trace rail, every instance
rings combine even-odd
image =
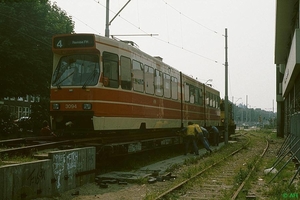
[[[244,136],[247,138],[247,142],[241,147],[239,149],[235,150],[229,154],[229,155],[206,167],[202,170],[197,173],[191,177],[185,180],[184,180],[161,194],[155,198],[156,200],[161,199],[167,199],[167,196],[170,195],[184,186],[196,179],[200,178],[200,174],[201,175],[208,172],[213,168],[220,164],[229,158],[232,157],[239,152],[246,148],[251,142],[251,141],[250,137],[249,137],[244,134],[240,136]],[[257,165],[259,161],[265,154],[269,146],[269,144],[267,140],[266,141],[267,144],[259,158],[255,163],[251,170],[248,174],[247,176],[240,185],[240,186],[233,194],[231,198],[233,200],[235,200],[242,189],[249,178],[252,172],[255,168],[255,165]]]

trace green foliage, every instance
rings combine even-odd
[[[0,166],[2,166],[10,164],[16,164],[28,162],[32,162],[38,160],[32,157],[18,156],[8,157],[7,155],[3,155],[0,159]]]
[[[172,165],[166,169],[166,172],[173,172],[181,167],[181,165],[179,164],[174,164]]]
[[[289,185],[289,183],[288,182],[280,181],[282,182],[278,183],[271,184],[269,191],[266,191],[266,194],[273,199],[284,199],[284,194],[289,196],[290,194],[294,194],[297,190],[298,189],[294,186],[296,185]],[[288,199],[287,197],[286,199]]]
[[[52,35],[60,33],[73,33],[74,25],[71,18],[55,4],[51,5],[48,0],[40,0],[22,1],[0,1],[0,72],[0,98],[8,96],[13,97],[31,95],[45,97],[49,96],[49,88],[52,71],[52,56],[51,47]]]
[[[45,120],[50,121],[49,110],[49,99],[47,98],[44,98],[40,99],[40,102],[36,102],[31,105],[31,116],[30,114],[32,126],[34,130],[32,131],[37,132],[42,128],[42,122]]]
[[[0,107],[0,120],[2,120],[6,122],[11,120],[11,116],[9,115],[11,115],[9,109],[8,111],[7,107]]]
[[[198,163],[198,162],[200,158],[201,157],[190,157],[186,159],[185,158],[184,164],[187,165],[192,165]]]
[[[52,72],[52,53],[51,44],[53,35],[65,33],[74,33],[74,23],[70,17],[56,5],[47,0],[0,0],[0,72],[0,99],[4,97],[24,97],[27,95],[39,96],[43,101],[32,105],[32,112],[31,121],[36,129],[40,128],[41,120],[49,120],[49,104],[50,84]],[[9,111],[1,110],[0,114],[1,126],[3,131],[9,133],[15,132]]]
[[[235,182],[238,186],[239,185],[244,181],[247,176],[249,172],[246,170],[240,169],[240,170],[236,176],[235,177]]]

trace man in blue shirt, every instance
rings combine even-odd
[[[207,138],[209,137],[209,133],[208,132],[204,127],[200,127],[201,132],[200,130],[199,132],[199,129],[195,129],[198,130],[198,134],[197,135],[200,140],[205,148],[205,149],[211,153],[212,153],[212,150],[211,149]]]
[[[219,144],[219,130],[214,126],[213,125],[210,129],[211,134],[212,132],[213,138],[213,144],[214,146],[218,146]]]

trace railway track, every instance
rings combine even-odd
[[[74,145],[86,144],[84,143],[94,142],[99,140],[99,138],[94,138],[74,139],[62,138],[58,138],[51,136],[43,136],[39,137],[33,137],[19,138],[4,140],[0,140],[0,158],[4,156],[7,157],[16,156],[14,155],[23,156],[30,156],[33,152],[41,150],[57,148],[67,148],[65,147],[72,148],[76,146]]]
[[[9,156],[20,155],[25,156],[30,154],[35,151],[48,149],[53,148],[59,148],[66,145],[69,149],[75,146],[93,146],[97,147],[97,154],[104,156],[111,156],[132,153],[127,149],[123,147],[127,146],[133,143],[138,143],[137,146],[143,146],[143,148],[138,151],[143,151],[160,146],[160,141],[168,141],[172,144],[178,144],[178,136],[173,134],[174,133],[169,131],[167,132],[154,132],[150,134],[133,133],[133,134],[130,133],[121,135],[111,134],[105,134],[97,136],[92,135],[88,137],[82,138],[79,137],[75,138],[71,136],[55,137],[34,137],[20,138],[5,140],[0,140],[0,159],[2,156],[11,157]]]
[[[0,140],[0,147],[1,149],[12,148],[31,145],[42,143],[43,143],[46,141],[51,142],[49,141],[54,141],[57,139],[52,136],[40,136],[38,137],[26,137],[11,139],[4,140]]]
[[[17,139],[14,139],[10,140],[0,141],[0,147],[1,145],[0,154],[0,158],[6,156],[4,157],[19,156],[26,156],[30,155],[35,151],[47,149],[54,148],[58,147],[62,145],[72,145],[75,143],[71,140],[57,141],[53,141],[52,138],[21,138]]]
[[[20,155],[24,156],[29,155],[34,151],[43,150],[50,148],[57,148],[68,145],[70,149],[73,146],[96,146],[98,150],[99,155],[105,155],[105,153],[113,157],[113,153],[117,155],[122,154],[129,154],[128,149],[124,149],[124,146],[128,145],[135,142],[142,142],[146,144],[149,148],[153,148],[157,146],[161,140],[167,140],[172,141],[172,145],[178,136],[174,136],[173,132],[167,131],[169,132],[154,132],[151,134],[132,133],[122,134],[105,134],[97,136],[84,137],[80,137],[74,138],[65,136],[63,137],[35,137],[19,138],[7,140],[0,140],[0,157],[4,156],[8,156]]]
[[[251,135],[244,135],[239,137],[239,140],[243,140],[244,145],[237,150],[235,150],[227,156],[200,170],[194,175],[180,182],[173,187],[157,196],[155,199],[227,199],[236,199],[241,191],[245,183],[250,176],[251,172],[254,170],[255,166],[266,151],[268,147],[268,142],[265,140],[254,135],[250,134]]]
[[[186,156],[183,164],[175,165],[166,170],[167,174],[162,174],[161,177],[170,174],[170,179],[165,178],[165,181],[158,179],[155,183],[149,182],[149,178],[141,179],[137,180],[137,183],[128,181],[126,185],[122,185],[111,183],[107,184],[108,189],[100,187],[98,182],[88,184],[81,187],[77,190],[81,199],[93,199],[97,198],[102,199],[142,199],[146,200],[161,199],[213,199],[223,200],[234,199],[255,199],[254,196],[266,196],[260,194],[261,186],[261,180],[257,178],[256,186],[251,186],[253,183],[253,177],[257,176],[258,164],[262,164],[265,158],[261,159],[267,151],[269,153],[273,150],[272,144],[269,152],[268,144],[265,138],[269,138],[266,134],[250,130],[247,134],[243,133],[235,135],[236,141],[223,146],[217,151],[210,155],[204,153],[202,157],[190,155]],[[61,197],[69,198],[74,194],[74,189],[61,194]],[[250,174],[253,170],[253,175]]]

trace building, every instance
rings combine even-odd
[[[282,137],[292,132],[299,133],[300,127],[297,129],[297,119],[300,119],[300,51],[300,34],[299,23],[300,19],[299,10],[299,0],[277,0],[276,9],[275,51],[276,76],[277,112],[277,135]]]
[[[35,102],[39,102],[40,101],[39,97],[36,97],[28,95],[24,98],[22,97],[14,98],[16,97],[9,98],[11,97],[5,97],[7,98],[0,99],[0,108],[4,109],[9,110],[11,115],[13,118],[14,119],[18,119],[22,117],[29,117],[29,116],[31,113],[31,104]]]

